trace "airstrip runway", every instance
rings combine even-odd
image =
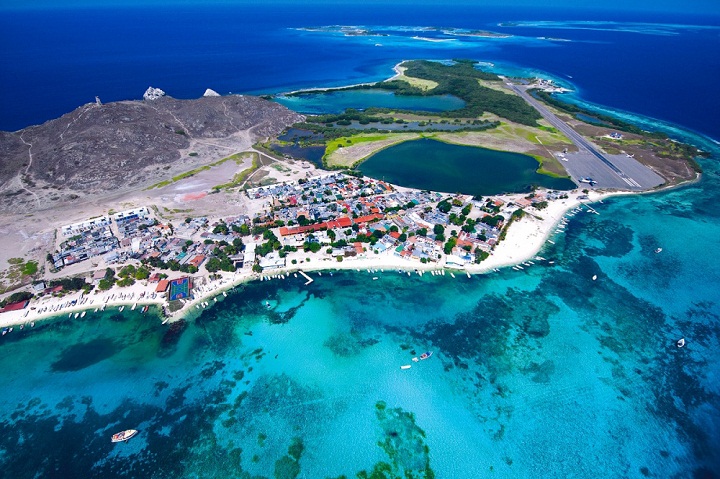
[[[651,169],[632,158],[625,155],[607,155],[551,112],[547,107],[526,92],[526,88],[506,82],[510,88],[538,111],[546,121],[563,133],[578,147],[578,152],[564,155],[566,160],[563,165],[576,183],[581,183],[580,178],[592,178],[596,188],[608,188],[630,190],[647,190],[662,184],[666,181]]]

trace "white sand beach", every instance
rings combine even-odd
[[[578,199],[583,194],[576,190],[566,199],[550,201],[545,209],[527,214],[520,220],[512,223],[508,229],[506,238],[498,244],[489,257],[480,264],[468,264],[463,269],[447,268],[445,261],[428,263],[405,259],[395,255],[391,250],[376,254],[370,251],[363,256],[339,262],[321,253],[311,254],[300,251],[289,255],[286,267],[257,274],[246,270],[230,273],[216,274],[216,279],[211,280],[208,272],[204,270],[193,275],[193,299],[183,299],[184,305],[179,311],[167,312],[165,294],[154,293],[158,284],[140,280],[130,287],[114,286],[107,291],[92,290],[87,296],[77,292],[58,297],[48,295],[33,299],[25,309],[3,313],[0,317],[0,327],[18,326],[29,327],[32,323],[55,316],[81,314],[84,310],[90,317],[95,310],[121,307],[138,309],[145,305],[157,305],[165,310],[164,320],[174,321],[210,305],[214,302],[212,298],[244,282],[255,280],[270,280],[304,271],[314,280],[320,278],[320,272],[327,270],[353,270],[377,272],[403,270],[413,274],[446,269],[461,274],[481,274],[523,263],[534,258],[552,234],[562,234],[557,226],[567,213],[579,206],[590,215],[594,210],[588,205],[610,196],[628,194],[628,192],[589,192],[587,201]],[[183,273],[173,272],[168,279],[183,277]],[[298,264],[289,264],[293,258],[298,259]]]

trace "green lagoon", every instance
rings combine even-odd
[[[447,192],[460,192],[465,194],[482,195],[529,191],[533,185],[551,189],[568,190],[577,187],[571,180],[564,178],[555,178],[536,173],[538,162],[528,155],[498,151],[477,147],[455,145],[429,139],[420,139],[399,144],[378,152],[363,162],[359,168],[362,173],[368,176],[381,179],[401,186]]]
[[[370,89],[366,90],[343,90],[286,96],[278,96],[273,100],[292,110],[305,114],[321,114],[340,113],[349,108],[362,109],[373,107],[408,110],[436,112],[456,110],[466,106],[463,100],[452,95],[418,96],[409,96],[397,95],[393,92],[385,90]]]

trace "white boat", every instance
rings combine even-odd
[[[374,281],[380,279],[377,277],[373,277],[372,280]]]
[[[86,311],[83,311],[80,315],[81,318],[85,317],[86,313]]]
[[[597,275],[593,275],[592,279],[593,281],[597,280]]]
[[[402,365],[401,368],[403,370],[410,369],[411,367],[411,365]]]
[[[131,308],[132,311],[133,309],[133,312],[136,308],[137,306],[137,302],[136,304],[135,302]]]
[[[680,348],[684,347],[685,343],[685,339],[683,337],[676,342],[677,347]]]
[[[430,358],[433,354],[433,352],[432,351],[428,351],[419,356],[420,361],[421,360],[424,360]]]
[[[112,435],[111,441],[114,443],[120,442],[124,442],[135,436],[138,432],[137,430],[132,429],[128,430],[122,431]]]
[[[227,297],[227,292],[223,291],[222,293],[224,297]]]
[[[77,311],[74,315],[74,319],[77,319],[79,317],[80,313],[78,312]]]
[[[454,273],[450,272],[450,276],[453,278],[455,278],[455,277]]]
[[[118,312],[122,312],[123,311],[125,306],[123,305],[124,306],[120,306],[118,310],[120,311]]]
[[[660,253],[661,251],[662,253],[662,248],[657,248],[655,251],[656,254]]]

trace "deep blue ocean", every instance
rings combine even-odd
[[[222,93],[267,93],[376,80],[392,75],[392,66],[406,58],[473,58],[502,73],[548,75],[577,91],[570,98],[697,145],[710,155],[699,160],[705,172],[699,182],[662,192],[614,198],[593,206],[599,214],[579,213],[538,254],[554,262],[468,278],[357,271],[316,274],[308,287],[301,277],[245,284],[210,308],[169,329],[154,313],[108,311],[78,320],[59,318],[4,336],[0,344],[0,477],[305,478],[373,477],[460,478],[720,478],[720,120],[720,98],[715,87],[720,71],[720,20],[714,18],[589,12],[493,10],[465,7],[274,7],[21,11],[0,13],[0,129],[13,130],[52,119],[100,96],[103,101],[140,98],[150,84],[177,98],[199,97],[207,87]],[[420,27],[481,29],[513,34],[512,38],[466,38]],[[309,31],[295,28],[359,24],[383,35],[350,37],[337,30]],[[110,434],[129,427],[141,431],[129,444],[111,445]],[[429,349],[434,357],[416,364],[409,359]],[[688,342],[683,349],[674,345],[681,336]]]

